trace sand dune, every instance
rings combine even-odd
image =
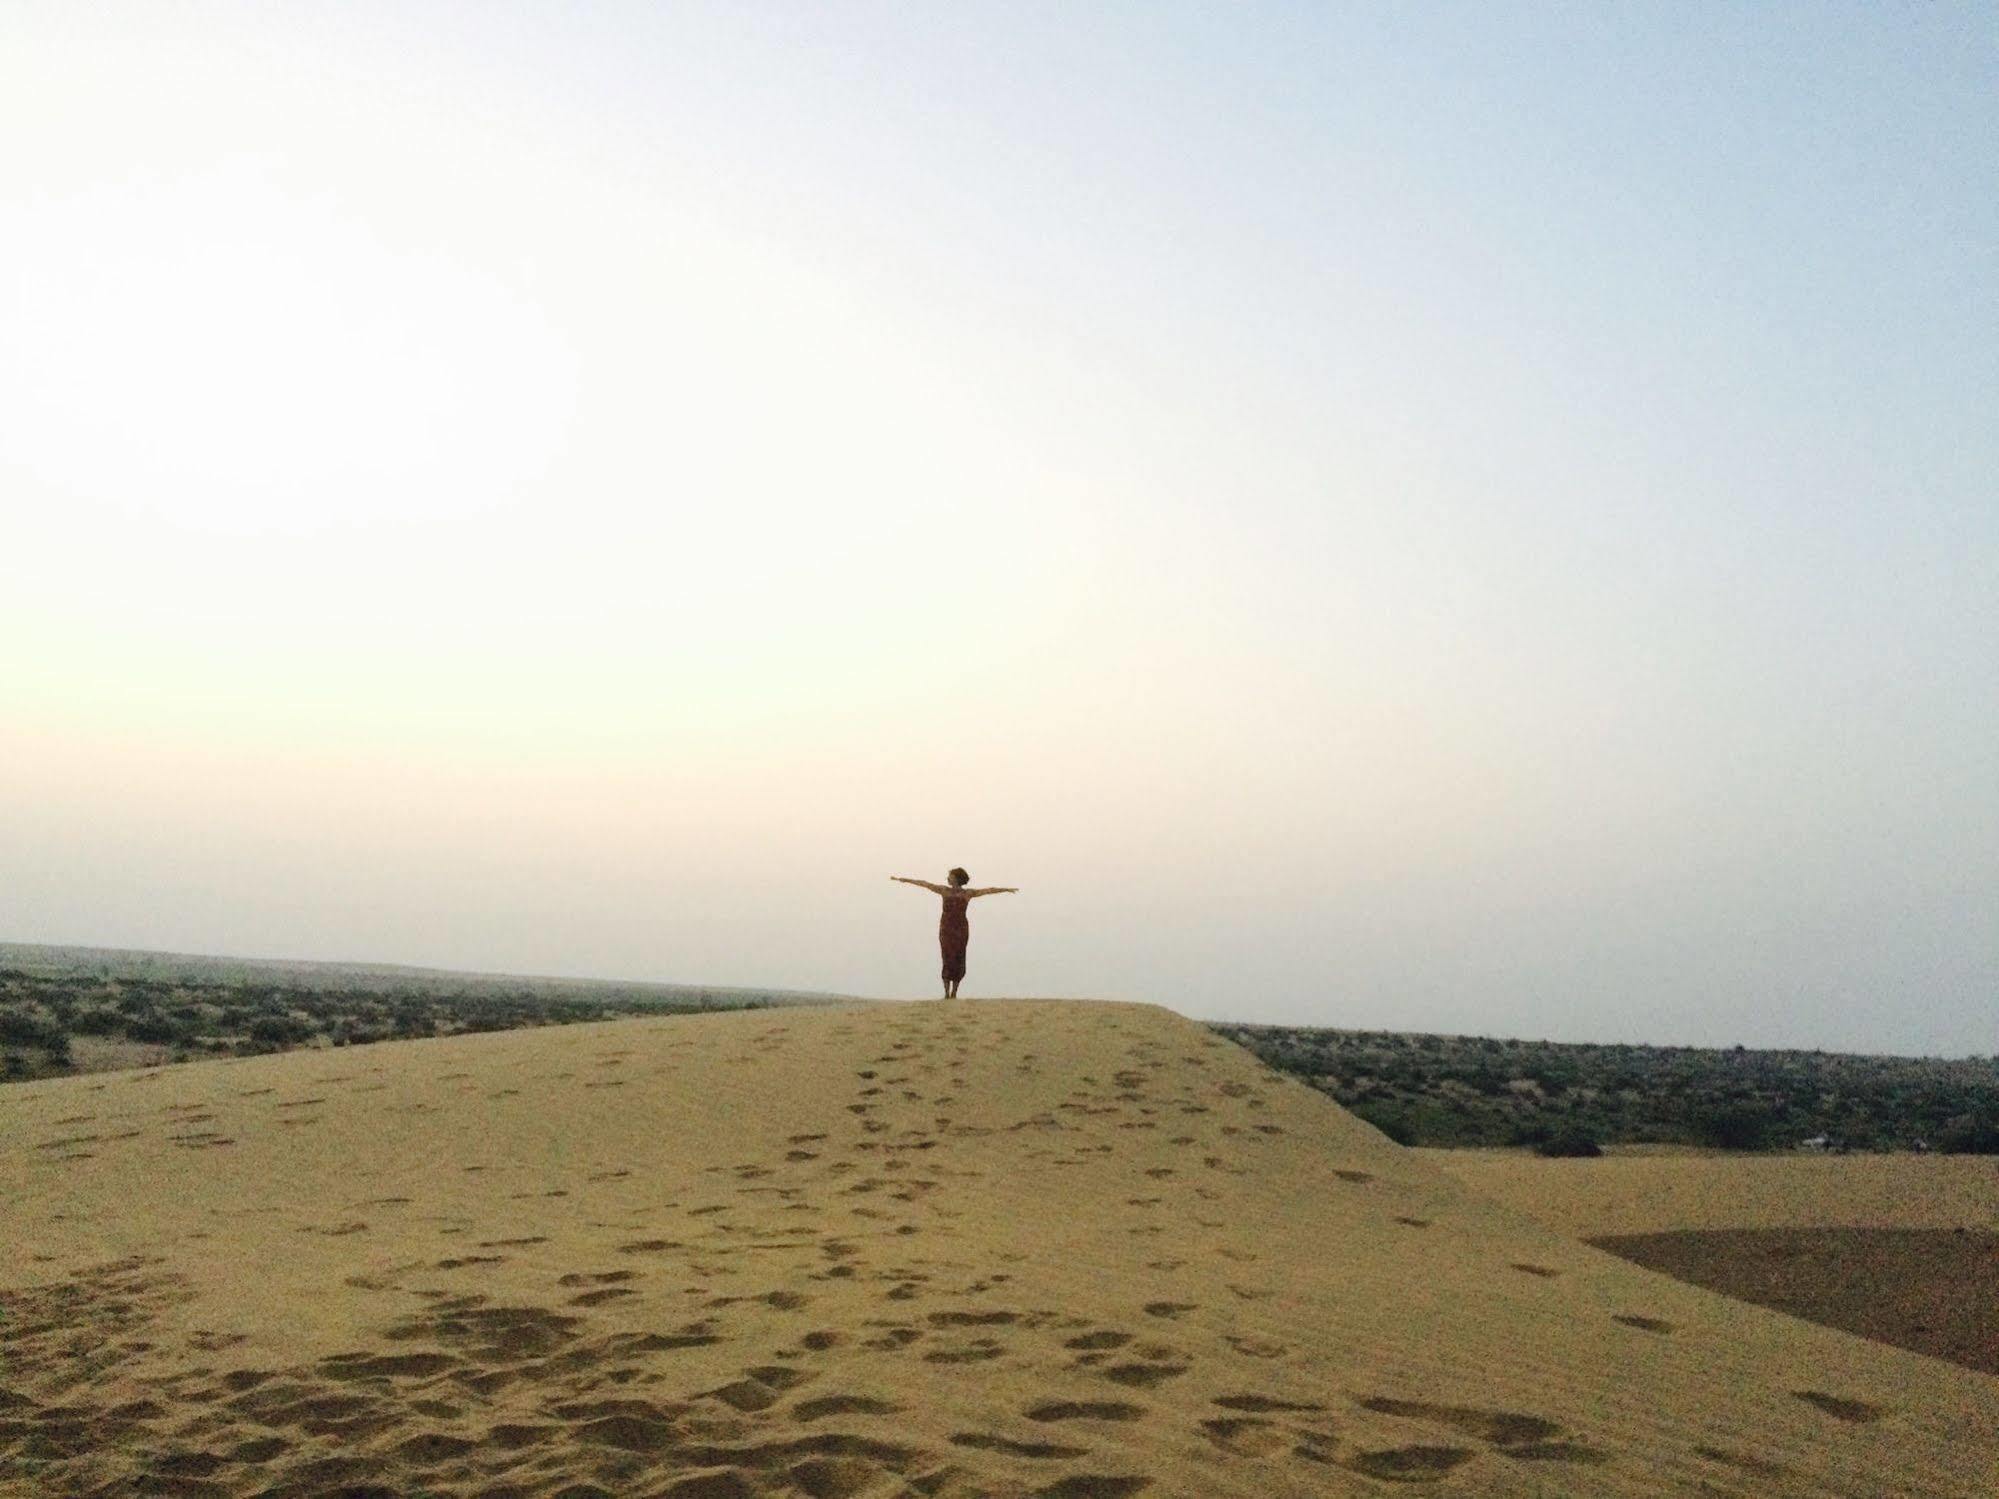
[[[1749,1228],[1999,1229],[1999,1160],[1980,1156],[1721,1154],[1650,1149],[1628,1154],[1615,1150],[1599,1160],[1548,1160],[1520,1151],[1474,1150],[1416,1152],[1479,1194],[1517,1208],[1562,1233],[1578,1237]]]
[[[1271,1496],[1428,1491],[1472,1495],[1989,1495],[1999,1459],[1999,1381],[1723,1298],[1625,1264],[1488,1200],[1192,1023],[1148,1006],[1003,1001],[732,1014],[469,1036],[21,1085],[0,1093],[0,1494],[679,1496]]]
[[[1593,1160],[1542,1159],[1519,1151],[1424,1151],[1423,1156],[1477,1192],[1524,1212],[1555,1229],[1694,1284],[1992,1374],[1999,1374],[1999,1160],[1974,1156],[1858,1155],[1731,1155],[1646,1148]]]

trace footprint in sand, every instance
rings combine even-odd
[[[1218,1396],[1212,1403],[1226,1410],[1256,1414],[1324,1411],[1325,1406],[1319,1403],[1294,1401],[1252,1393]]]
[[[387,1354],[366,1351],[331,1356],[320,1361],[318,1368],[326,1376],[344,1381],[427,1378],[456,1366],[459,1360],[441,1353]],[[269,1376],[265,1375],[255,1378],[255,1384],[262,1384]],[[251,1388],[253,1384],[244,1384],[242,1388]]]
[[[1357,1399],[1355,1404],[1369,1411],[1435,1425],[1488,1444],[1507,1457],[1522,1461],[1547,1461],[1595,1464],[1606,1460],[1606,1454],[1568,1438],[1558,1423],[1541,1416],[1473,1407],[1436,1404],[1376,1396]]]
[[[59,1138],[39,1144],[36,1148],[45,1151],[52,1151],[65,1149],[88,1143],[95,1143],[101,1141],[102,1137],[98,1135],[80,1135]]]
[[[1226,1340],[1232,1348],[1246,1356],[1264,1359],[1278,1358],[1290,1351],[1289,1345],[1273,1340],[1247,1336],[1230,1336]]]
[[[955,1346],[935,1349],[923,1356],[926,1362],[938,1364],[957,1365],[986,1362],[1001,1357],[1005,1350],[999,1341],[989,1338],[978,1338]]]
[[[800,1400],[791,1407],[791,1413],[797,1420],[809,1422],[833,1415],[891,1415],[899,1413],[904,1407],[889,1401],[870,1396],[851,1394],[833,1394]]]
[[[1079,1420],[1095,1420],[1126,1422],[1141,1420],[1146,1413],[1144,1407],[1124,1402],[1106,1401],[1080,1401],[1067,1400],[1047,1402],[1031,1407],[1023,1413],[1028,1420],[1045,1423]]]
[[[745,1371],[742,1378],[707,1393],[708,1398],[714,1398],[744,1413],[760,1412],[775,1404],[785,1391],[813,1378],[805,1372],[777,1365],[755,1367]]]
[[[1748,1454],[1730,1452],[1716,1447],[1701,1445],[1694,1448],[1696,1455],[1766,1478],[1780,1478],[1791,1471],[1784,1465]]]
[[[1065,1341],[1064,1347],[1072,1350],[1085,1351],[1106,1351],[1121,1348],[1132,1341],[1132,1335],[1121,1331],[1109,1330],[1099,1330],[1078,1335]]]
[[[1140,1493],[1151,1485],[1152,1478],[1142,1475],[1114,1475],[1080,1474],[1063,1478],[1034,1491],[1036,1499],[1124,1499]]]
[[[1853,1423],[1870,1423],[1880,1420],[1883,1409],[1864,1402],[1840,1397],[1816,1390],[1798,1390],[1792,1392],[1793,1396],[1842,1421]]]
[[[1219,1418],[1202,1421],[1201,1426],[1204,1435],[1219,1448],[1234,1455],[1248,1457],[1265,1457],[1288,1445],[1290,1440],[1269,1421],[1257,1418]]]
[[[1048,1442],[1022,1441],[994,1434],[961,1431],[952,1435],[949,1440],[955,1445],[976,1450],[997,1452],[1005,1455],[1035,1460],[1063,1460],[1086,1455],[1089,1449]]]
[[[1626,1326],[1656,1334],[1668,1334],[1674,1331],[1676,1327],[1672,1323],[1647,1316],[1634,1314],[1614,1314],[1612,1320]]]
[[[1366,1476],[1392,1481],[1424,1481],[1440,1477],[1473,1458],[1476,1454],[1470,1449],[1464,1448],[1420,1445],[1360,1452],[1347,1460],[1346,1466]]]

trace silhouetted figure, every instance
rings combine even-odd
[[[969,938],[968,905],[971,898],[1002,893],[1018,893],[1016,887],[969,888],[969,874],[962,868],[954,868],[948,872],[948,887],[909,877],[891,876],[891,880],[924,888],[942,897],[943,905],[939,928],[944,998],[957,998],[958,986],[966,971],[966,955]]]

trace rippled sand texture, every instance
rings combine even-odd
[[[1747,1305],[1643,1271],[1490,1202],[1194,1024],[1152,1007],[1050,1002],[966,1002],[659,1019],[325,1051],[15,1086],[0,1104],[0,1494],[256,1495],[1068,1496],[1479,1495],[1988,1495],[1999,1457],[1999,1381]]]
[[[1520,1150],[1423,1150],[1416,1153],[1474,1191],[1574,1237],[1711,1230],[1845,1228],[1999,1231],[1999,1158],[1898,1153],[1870,1155],[1748,1154],[1684,1151],[1663,1147],[1616,1147],[1599,1159],[1545,1159]]]
[[[1999,1160],[1978,1156],[1727,1154],[1643,1148],[1590,1160],[1542,1159],[1520,1151],[1421,1152],[1471,1189],[1652,1270],[1782,1311],[1999,1376]]]

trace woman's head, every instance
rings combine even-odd
[[[949,883],[954,887],[962,887],[968,884],[969,878],[967,871],[960,867],[951,869],[948,874]]]

